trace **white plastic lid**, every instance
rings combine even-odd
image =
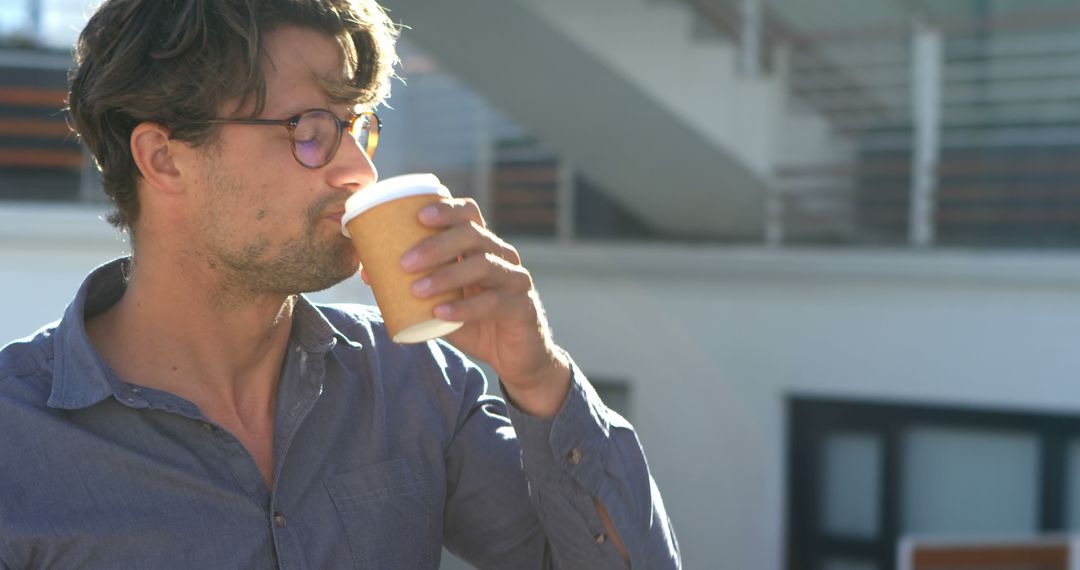
[[[397,199],[412,196],[434,194],[447,198],[452,197],[449,191],[434,174],[428,173],[395,176],[378,182],[371,186],[356,192],[348,198],[345,204],[346,211],[341,220],[341,232],[346,237],[352,238],[347,228],[347,223],[364,212],[378,205]]]

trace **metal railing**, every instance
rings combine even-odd
[[[790,107],[777,112],[814,114],[828,125],[843,151],[827,163],[774,163],[770,177],[769,240],[775,243],[1022,245],[1080,246],[1080,107],[1080,32],[1080,8],[1040,9],[978,19],[924,19],[925,25],[845,26],[842,13],[834,19],[839,25],[828,29],[804,29],[788,19],[780,2],[760,5],[760,17],[744,17],[745,0],[682,0],[732,46],[749,45],[744,26],[757,22],[759,72],[784,77]],[[425,109],[407,121],[392,121],[387,143],[407,130],[407,123],[424,124],[423,132],[411,136],[407,156],[422,156],[430,162],[420,164],[381,153],[381,159],[402,168],[435,170],[462,192],[475,195],[498,224],[528,234],[570,237],[576,224],[574,187],[580,186],[571,166],[524,134],[505,127],[506,120],[475,97],[464,114],[458,100],[435,91]],[[103,200],[84,153],[62,130],[62,67],[52,53],[53,83],[0,86],[0,165],[5,165],[0,195],[34,200],[49,194],[8,178],[15,171],[69,187],[62,199]],[[0,66],[41,68],[41,54],[0,52]],[[939,48],[919,59],[914,56],[918,37],[937,38]],[[420,58],[415,78],[438,71],[437,66]],[[920,105],[915,86],[921,81],[932,89]],[[936,65],[941,73],[926,75],[927,65]],[[38,92],[40,105],[24,98]],[[33,158],[24,161],[26,148],[35,149]],[[431,89],[468,89],[451,85]],[[31,164],[56,159],[55,165]]]
[[[834,29],[800,29],[786,20],[782,1],[768,4],[763,24],[765,73],[785,74],[794,108],[823,116],[839,140],[851,145],[854,151],[844,160],[820,164],[776,164],[773,174],[769,227],[773,242],[859,243],[1012,246],[1080,246],[1080,171],[1080,64],[1080,7],[1040,7],[991,16],[929,20],[922,14],[923,25],[897,24],[845,27],[843,14],[836,14]],[[684,0],[735,46],[741,43],[739,0]],[[936,61],[916,58],[918,41],[928,33],[940,43]],[[940,69],[921,88],[932,96],[921,103],[917,95],[931,65]],[[787,53],[785,67],[766,56]]]

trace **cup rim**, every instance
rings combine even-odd
[[[358,191],[348,198],[345,204],[346,211],[341,220],[341,233],[348,238],[352,238],[347,228],[348,222],[363,213],[379,205],[400,198],[423,195],[438,195],[448,199],[452,197],[449,191],[433,173],[417,173],[396,176],[379,181],[366,188]]]

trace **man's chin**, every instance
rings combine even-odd
[[[311,293],[325,290],[341,283],[358,274],[359,270],[359,262],[354,251],[351,255],[336,259],[332,267],[327,267],[322,271],[320,271],[318,277],[312,280],[309,286],[304,288],[303,293]]]

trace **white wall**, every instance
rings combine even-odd
[[[80,206],[24,205],[0,203],[0,327],[0,346],[14,338],[28,335],[45,323],[59,319],[85,274],[95,267],[127,250],[118,233],[103,221],[108,212],[102,207]]]
[[[1049,410],[1080,410],[1080,351],[1073,348],[1080,334],[1080,256],[959,252],[766,250],[725,248],[580,246],[572,250],[540,246],[524,248],[524,260],[538,275],[538,286],[552,318],[557,339],[573,353],[586,372],[625,378],[632,383],[631,411],[682,544],[686,567],[749,570],[782,568],[785,526],[785,398],[794,393]]]
[[[599,245],[562,246],[532,242],[519,244],[546,304],[558,340],[589,374],[626,380],[632,386],[630,417],[637,427],[682,544],[687,569],[780,570],[784,545],[785,433],[784,400],[793,393],[1059,411],[1080,410],[1080,351],[1073,347],[1080,335],[1080,256],[962,252],[781,250],[687,246]],[[104,212],[66,208],[0,206],[0,344],[60,315],[86,270],[124,251],[114,232],[96,218]],[[351,281],[319,296],[328,300],[371,300],[361,283]]]

